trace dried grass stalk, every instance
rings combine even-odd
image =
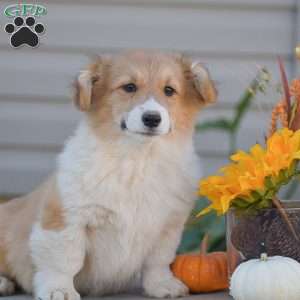
[[[294,115],[291,124],[291,129],[295,131],[296,130],[300,129],[300,79],[294,79],[291,84],[290,87],[290,93],[294,98]]]
[[[278,119],[280,120],[281,124],[283,127],[287,127],[289,126],[288,121],[288,117],[286,101],[283,99],[273,108],[271,118],[271,122],[268,136],[270,137],[270,136],[274,134],[277,129],[277,123]]]

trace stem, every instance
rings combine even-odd
[[[262,253],[260,259],[262,261],[267,261],[268,259],[268,257],[266,253]]]
[[[279,212],[287,224],[293,235],[296,240],[299,241],[299,238],[296,232],[294,227],[289,218],[279,199],[275,196],[274,196],[272,200],[273,203],[279,211]]]
[[[236,144],[237,138],[236,131],[230,131],[230,141],[229,156],[231,156],[236,150]]]
[[[299,128],[300,130],[300,102],[299,100],[295,102],[295,112],[293,120],[291,120],[291,124],[290,128],[294,131],[298,130]]]
[[[208,242],[209,237],[208,234],[205,234],[201,243],[200,248],[200,253],[204,255],[207,254]]]
[[[278,57],[278,61],[280,72],[282,83],[283,89],[286,105],[288,119],[288,123],[290,122],[291,112],[291,98],[289,90],[289,86],[286,74],[284,67],[283,61],[281,57]]]

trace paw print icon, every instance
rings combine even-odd
[[[13,23],[9,23],[5,25],[5,30],[8,34],[12,34],[10,39],[12,47],[17,48],[23,45],[27,45],[31,47],[36,47],[39,43],[39,35],[43,34],[45,30],[44,24],[40,23],[36,23],[34,17],[30,16],[25,19],[19,16],[15,18]]]

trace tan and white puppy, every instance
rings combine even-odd
[[[30,195],[10,201],[0,206],[0,295],[13,294],[15,282],[27,292],[33,292],[37,300],[77,300],[82,295],[100,295],[125,291],[141,287],[147,295],[158,297],[178,297],[188,293],[187,287],[173,276],[169,268],[180,240],[184,224],[193,206],[200,167],[193,148],[192,136],[195,118],[202,105],[215,101],[216,94],[213,84],[205,68],[200,63],[194,63],[180,54],[169,54],[152,51],[135,51],[109,57],[101,57],[80,73],[75,85],[76,90],[75,101],[79,109],[84,112],[83,118],[74,134],[67,142],[57,161],[57,172],[45,183]]]

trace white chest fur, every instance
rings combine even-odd
[[[160,235],[166,226],[177,223],[177,219],[186,218],[192,206],[200,167],[198,161],[193,152],[192,146],[168,144],[163,139],[152,142],[144,141],[135,141],[128,143],[128,137],[121,141],[108,145],[98,141],[83,123],[79,128],[75,137],[70,140],[59,160],[59,167],[58,182],[64,207],[68,213],[68,222],[79,222],[87,228],[87,246],[88,260],[85,275],[85,283],[91,291],[91,285],[95,285],[95,293],[108,287],[110,282],[114,282],[113,277],[117,275],[119,283],[129,281],[141,268],[145,258],[158,242]]]

